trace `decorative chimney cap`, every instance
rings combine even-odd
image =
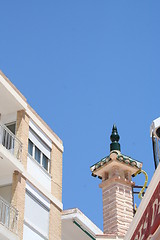
[[[116,150],[120,151],[120,144],[118,142],[120,138],[119,134],[118,133],[116,125],[114,123],[112,130],[112,135],[111,133],[110,139],[112,143],[110,145],[110,151]]]
[[[111,157],[112,153],[116,154],[115,155],[115,160],[120,163],[123,164],[128,165],[128,168],[129,166],[132,173],[137,172],[137,169],[141,169],[142,167],[142,162],[140,162],[130,157],[125,155],[120,152],[120,145],[118,142],[120,138],[119,134],[118,133],[116,125],[114,123],[112,130],[111,136],[110,137],[111,141],[110,148],[111,153],[107,156],[103,158],[98,162],[90,167],[91,173],[92,171],[92,176],[96,177],[97,176],[100,178],[102,178],[102,170],[103,168],[105,172],[106,170],[106,166],[110,164],[113,161]]]

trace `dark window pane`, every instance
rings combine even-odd
[[[7,124],[6,126],[14,135],[15,133],[16,124],[14,123],[12,124]]]
[[[35,146],[35,157],[36,161],[40,163],[40,157],[41,153],[39,149]]]
[[[28,145],[28,152],[32,157],[33,155],[33,144],[31,140],[29,138]]]
[[[48,158],[44,155],[43,156],[42,165],[48,172]]]

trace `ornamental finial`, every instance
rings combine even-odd
[[[110,151],[116,150],[120,151],[120,144],[118,142],[120,138],[119,134],[118,133],[116,125],[114,123],[112,130],[112,135],[111,133],[110,139],[112,143],[110,145]]]

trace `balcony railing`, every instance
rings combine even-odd
[[[0,224],[4,225],[6,228],[13,232],[17,234],[17,229],[18,215],[18,211],[12,206],[8,203],[1,197],[0,198]]]
[[[21,160],[22,147],[22,143],[21,142],[7,127],[1,123],[0,124],[0,144],[2,145],[12,154],[18,159]]]

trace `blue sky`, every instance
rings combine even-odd
[[[145,0],[134,1],[114,0],[83,0],[77,1],[73,0],[45,1],[40,0],[28,1],[1,1],[0,28],[0,68],[4,73],[26,97],[29,103],[63,141],[65,150],[63,158],[63,199],[64,209],[77,207],[102,229],[102,193],[98,186],[100,180],[91,177],[90,166],[109,154],[110,136],[113,123],[117,125],[120,136],[121,149],[123,153],[143,162],[143,169],[148,173],[150,181],[154,171],[151,140],[149,134],[150,123],[160,115],[159,107],[160,71],[160,0],[151,1]],[[137,184],[143,184],[144,178],[140,176],[134,179]]]

